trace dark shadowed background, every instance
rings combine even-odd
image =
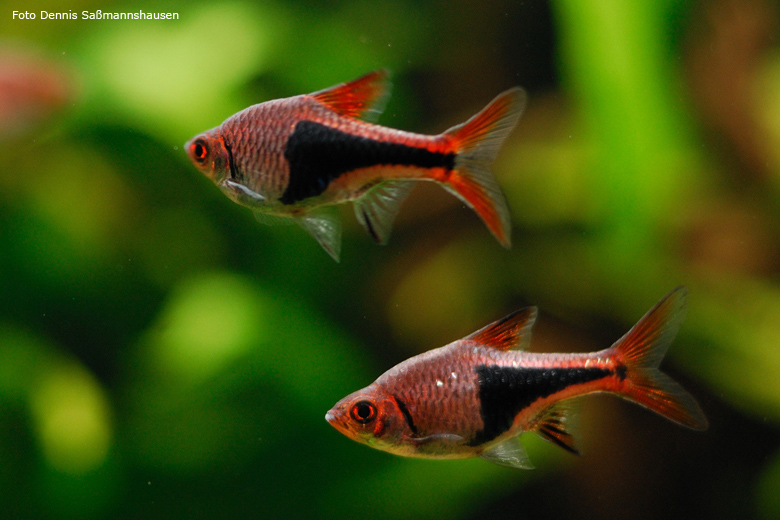
[[[377,519],[579,518],[779,518],[780,503],[780,3],[764,0],[618,2],[606,0],[365,1],[155,2],[1,0],[0,18],[0,454],[0,508],[3,518],[56,519],[367,518]],[[265,227],[223,195],[187,161],[182,144],[252,103],[323,89],[380,67],[393,70],[393,95],[380,124],[435,134],[468,118],[503,89],[519,84],[530,92],[529,108],[493,166],[513,214],[513,249],[503,250],[473,213],[436,185],[419,185],[402,208],[389,245],[376,247],[345,206],[342,262],[337,264],[298,226]],[[712,424],[706,433],[689,431],[613,396],[582,398],[578,439],[583,455],[576,458],[530,434],[523,437],[537,470],[514,470],[479,461],[404,460],[360,445],[335,432],[322,417],[339,398],[367,384],[398,361],[461,337],[521,306],[535,303],[541,311],[531,348],[537,351],[589,351],[609,346],[666,293],[682,283],[690,288],[688,317],[663,366],[700,400]],[[41,20],[41,13],[139,11],[178,12],[173,21]],[[14,9],[36,13],[36,20],[12,19]]]

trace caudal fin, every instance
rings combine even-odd
[[[687,288],[679,287],[667,295],[658,303],[627,333],[610,348],[615,351],[617,361],[625,367],[625,376],[620,393],[621,396],[648,408],[681,425],[698,430],[705,430],[708,426],[708,421],[700,407],[691,395],[677,383],[661,372],[658,368],[667,350],[677,333],[684,318],[687,298]]]
[[[508,248],[511,244],[510,217],[505,198],[489,168],[490,163],[494,160],[503,142],[515,126],[525,108],[527,96],[521,88],[513,88],[502,93],[480,112],[464,123],[448,130],[445,134],[451,137],[456,150],[455,169],[444,186],[470,207],[475,210],[501,244]]]

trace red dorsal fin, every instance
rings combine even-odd
[[[537,307],[525,307],[475,332],[463,339],[474,341],[499,350],[525,350],[530,343],[531,331],[537,315]]]
[[[340,115],[370,121],[375,121],[383,110],[390,90],[389,73],[385,68],[372,72],[350,82],[340,84],[311,94],[316,99]]]

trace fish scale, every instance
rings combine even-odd
[[[325,416],[331,425],[350,438],[378,449],[405,456],[429,458],[459,458],[479,456],[496,463],[522,468],[532,467],[518,438],[524,431],[532,431],[573,453],[578,453],[567,427],[569,413],[565,405],[568,399],[595,392],[607,392],[639,404],[681,425],[698,430],[707,429],[707,420],[694,398],[679,385],[657,369],[682,322],[687,301],[687,289],[680,287],[669,293],[625,335],[608,349],[586,354],[545,354],[525,352],[536,315],[536,308],[522,309],[460,340],[409,359],[388,370],[371,385],[340,400]],[[355,408],[372,413],[364,416],[354,415]],[[397,399],[402,400],[406,413],[399,409]]]
[[[377,384],[393,395],[401,396],[411,412],[420,436],[432,435],[456,423],[459,431],[475,431],[483,426],[481,420],[474,412],[479,408],[478,393],[475,385],[476,377],[468,363],[446,351],[439,351],[437,355],[426,358],[415,358],[406,364],[400,365],[378,380]],[[416,387],[411,387],[406,383],[410,378],[420,382]],[[456,378],[452,379],[452,373],[456,374]]]
[[[376,71],[353,81],[317,92],[253,105],[228,118],[219,126],[196,136],[185,144],[188,155],[197,168],[208,177],[233,201],[250,208],[258,215],[292,219],[309,232],[337,262],[340,250],[340,223],[329,207],[350,202],[354,204],[356,217],[374,239],[382,245],[388,241],[393,222],[414,181],[437,182],[475,211],[502,245],[509,248],[511,241],[510,218],[505,199],[489,168],[501,145],[516,124],[525,106],[526,95],[519,87],[507,90],[471,119],[438,135],[424,135],[385,127],[368,121],[380,112],[389,89],[387,71]]]

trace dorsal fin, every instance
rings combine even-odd
[[[364,120],[372,122],[376,120],[383,110],[388,97],[390,88],[389,73],[385,68],[372,72],[352,81],[334,86],[311,94],[315,98],[340,115]]]
[[[580,454],[578,450],[575,446],[574,438],[570,431],[571,422],[570,420],[571,410],[561,403],[552,406],[542,413],[538,421],[532,428],[535,432],[543,438],[552,442],[571,453],[578,455]]]
[[[530,343],[531,331],[537,315],[537,307],[525,307],[475,332],[463,339],[474,341],[499,350],[525,350]]]

